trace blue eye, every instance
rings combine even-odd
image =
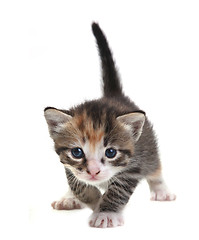
[[[78,159],[81,159],[84,155],[84,153],[82,149],[80,148],[73,148],[72,150],[71,148],[71,152],[73,156],[74,157]]]
[[[105,153],[106,157],[110,158],[114,158],[116,156],[117,152],[114,148],[109,148],[107,149],[106,149]]]

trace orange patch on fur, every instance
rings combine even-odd
[[[150,180],[157,179],[162,175],[162,169],[161,164],[160,164],[158,169],[156,170],[154,171],[156,172],[154,172],[148,177]]]
[[[92,148],[94,149],[97,143],[101,141],[101,140],[104,135],[104,131],[103,127],[95,129],[93,121],[87,116],[86,112],[84,112],[80,115],[78,115],[74,117],[74,119],[76,126],[79,130],[81,132],[81,136],[78,136],[82,139],[89,140],[90,143]]]
[[[88,121],[85,127],[84,135],[86,139],[88,139],[90,143],[92,149],[94,150],[97,143],[99,143],[104,135],[104,133],[103,129],[99,128],[100,129],[94,129],[92,120]]]
[[[86,121],[86,114],[84,111],[83,114],[75,116],[74,119],[75,123],[77,126],[77,127],[80,131],[84,129]]]

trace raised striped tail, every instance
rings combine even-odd
[[[99,53],[101,60],[102,73],[103,83],[103,93],[105,97],[116,97],[120,95],[122,95],[122,88],[120,82],[120,81],[116,67],[106,38],[104,34],[97,23],[92,23],[92,30],[97,42]]]

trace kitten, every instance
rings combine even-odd
[[[61,110],[51,107],[45,108],[45,116],[49,129],[50,135],[54,142],[55,150],[64,166],[69,185],[69,192],[59,201],[52,202],[52,207],[59,210],[64,209],[69,210],[82,208],[87,206],[94,210],[89,220],[90,227],[115,227],[123,224],[122,210],[128,202],[131,195],[140,181],[144,178],[148,181],[151,193],[151,199],[162,201],[175,199],[175,195],[171,194],[168,190],[161,173],[161,165],[158,150],[157,141],[151,124],[144,113],[127,97],[123,93],[119,77],[105,36],[97,23],[93,23],[91,28],[96,39],[101,59],[103,86],[103,97],[97,100],[89,101],[68,110]],[[103,195],[98,188],[106,190]]]

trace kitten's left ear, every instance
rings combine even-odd
[[[116,118],[117,120],[118,121],[128,126],[130,126],[133,132],[133,137],[135,141],[139,141],[138,140],[141,135],[145,120],[145,113],[143,112],[133,112],[128,114],[122,115]]]
[[[57,134],[59,134],[63,129],[64,128],[64,124],[68,122],[72,119],[72,116],[61,111],[55,108],[47,107],[44,111],[44,115],[48,125],[50,134],[52,138],[55,138]]]

